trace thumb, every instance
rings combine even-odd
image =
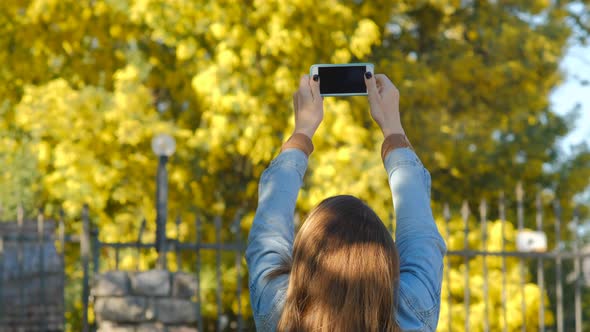
[[[379,100],[379,94],[376,83],[376,79],[374,77],[373,73],[369,72],[366,72],[364,76],[365,82],[367,88],[368,96],[369,103],[372,105]]]
[[[309,81],[313,99],[315,101],[321,101],[322,99],[320,92],[320,86],[319,77],[316,73]]]

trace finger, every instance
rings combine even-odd
[[[311,88],[309,83],[310,77],[309,79],[309,75],[303,75],[301,78],[299,88],[299,92],[301,96],[311,96]]]
[[[372,75],[373,73],[367,72],[364,76],[365,82],[367,89],[369,102],[372,104],[373,102],[377,102],[379,98],[379,92],[377,88],[377,84],[376,77]],[[370,73],[371,75],[367,75]],[[370,76],[370,78],[366,77]]]
[[[395,99],[399,100],[400,96],[399,90],[397,88],[387,76],[382,74],[378,74],[377,76],[376,74],[376,79],[380,85],[379,92],[380,90],[380,95],[390,95],[394,97]]]
[[[317,77],[317,81],[313,79],[313,77],[309,80],[309,85],[311,90],[312,96],[314,101],[319,101],[323,100],[323,99],[320,94],[320,87],[319,76],[315,75],[313,76],[315,77]]]
[[[382,90],[380,91],[386,91],[390,90],[395,89],[395,86],[387,76],[383,74],[379,74],[375,75],[375,80],[380,86]]]

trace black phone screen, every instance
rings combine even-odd
[[[359,93],[366,93],[367,90],[364,79],[364,75],[366,71],[366,66],[350,66],[318,67],[318,72],[320,80],[320,94],[336,94]]]

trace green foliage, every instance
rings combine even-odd
[[[40,176],[35,159],[28,146],[18,146],[14,144],[7,146],[6,152],[0,152],[0,164],[3,168],[0,178],[1,187],[0,196],[1,211],[0,212],[0,221],[16,220],[18,208],[20,205],[27,214],[23,217],[31,217],[36,214],[38,198]],[[15,143],[10,141],[8,144]]]

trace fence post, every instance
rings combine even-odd
[[[65,214],[62,208],[59,212],[58,228],[58,232],[60,247],[62,262],[62,264],[66,264],[63,262],[65,250],[65,233],[64,216]]]
[[[485,332],[489,331],[490,327],[489,323],[488,302],[488,273],[487,256],[483,255],[482,259],[483,267],[483,280],[484,320],[484,330]],[[482,246],[483,250],[487,253],[488,252],[487,239],[487,203],[485,199],[482,199],[480,203],[479,212],[480,214],[482,238]]]
[[[91,224],[89,220],[89,226],[91,241],[90,245],[92,262],[93,270],[92,268],[93,275],[97,275],[99,272],[100,257],[100,253],[102,246],[101,242],[99,240],[99,231],[98,227],[93,227],[92,222]]]
[[[519,257],[519,280],[520,284],[521,306],[521,314],[523,325],[522,323],[521,330],[522,332],[526,332],[526,312],[525,289],[525,269],[522,257]],[[517,227],[519,232],[523,230],[524,224],[524,206],[523,208],[524,191],[523,186],[521,180],[517,184],[515,192],[517,201]]]
[[[180,237],[180,227],[181,221],[180,212],[175,219],[176,234],[175,253],[176,261],[177,271],[182,271],[181,267],[182,261],[181,253],[179,250],[179,245],[181,240]]]
[[[543,264],[543,258],[544,257],[540,256],[537,262],[537,282],[539,286],[541,295],[540,299],[539,310],[539,332],[545,332],[545,302],[544,304],[545,295],[544,297],[545,290]],[[540,193],[537,192],[535,206],[536,204],[536,221],[537,231],[543,231],[543,208]]]
[[[555,285],[556,289],[557,313],[557,332],[563,332],[563,295],[562,274],[562,260],[561,253],[562,249],[561,234],[561,207],[559,202],[556,198],[553,203],[554,212],[556,220],[555,225],[556,249],[556,278]]]
[[[59,214],[58,230],[59,234],[60,250],[61,251],[60,255],[61,265],[62,267],[61,272],[62,290],[63,288],[61,302],[63,307],[61,320],[59,325],[62,330],[65,329],[64,323],[65,323],[66,300],[65,299],[66,276],[65,269],[65,232],[64,217],[64,213],[63,209],[60,209]]]
[[[18,272],[17,276],[19,279],[22,278],[24,273],[23,268],[23,263],[24,259],[23,256],[24,230],[24,209],[21,203],[17,208],[17,218],[18,232],[17,239],[18,245],[17,258]],[[18,311],[20,316],[18,321],[22,321],[24,317],[25,307],[25,300],[24,287],[19,287],[19,298],[18,307],[20,306]]]
[[[221,216],[216,216],[214,220],[215,228],[216,250],[216,280],[217,288],[216,293],[217,311],[218,315],[217,324],[217,331],[223,331],[223,323],[224,323],[222,318],[223,314],[222,301],[221,294],[222,296],[221,269],[221,248],[222,244],[221,235]]]
[[[502,290],[501,294],[502,302],[503,331],[506,332],[508,324],[507,317],[506,302],[507,304],[506,285],[506,258],[505,254],[506,250],[505,245],[505,240],[506,236],[505,229],[506,222],[505,203],[505,196],[503,191],[500,192],[499,203],[498,207],[499,209],[499,214],[501,221],[501,243],[502,257],[501,261],[502,275]]]
[[[575,332],[582,332],[582,319],[583,319],[581,306],[581,291],[580,266],[580,262],[579,239],[578,234],[579,212],[579,208],[577,205],[574,209],[573,221],[572,222],[573,226],[574,258],[575,288],[574,302],[575,300]]]
[[[240,222],[241,222],[241,211],[237,210],[234,221],[231,226],[231,230],[235,235],[237,247],[235,260],[236,276],[237,280],[236,281],[237,289],[236,291],[238,308],[237,311],[237,330],[241,332],[243,328],[242,315],[242,304],[241,300],[242,290],[241,269],[242,253],[242,242]]]
[[[4,251],[4,239],[2,235],[0,233],[0,327],[3,327],[4,316],[3,312],[3,304],[4,300],[3,296],[3,292],[4,270],[4,257],[3,259]]]
[[[445,271],[447,283],[446,282],[447,296],[447,308],[448,306],[447,315],[447,324],[448,332],[452,332],[452,303],[451,288],[450,271],[451,267],[450,258],[447,254],[446,257],[446,266]],[[443,217],[445,222],[446,228],[446,238],[445,242],[449,241],[450,237],[450,226],[449,226],[451,215],[449,206],[446,202],[443,209]]]
[[[470,303],[470,298],[469,275],[469,258],[466,254],[464,257],[465,270],[464,268],[464,295],[465,317],[465,331],[470,331],[470,315],[469,311]],[[464,224],[464,249],[469,250],[468,234],[469,232],[469,219],[470,211],[469,206],[467,201],[463,201],[461,211],[462,217]]]
[[[39,288],[40,286],[39,295],[39,299],[41,306],[39,307],[40,317],[39,321],[40,329],[41,330],[46,327],[46,323],[45,319],[46,315],[45,306],[46,306],[45,299],[45,278],[44,263],[45,247],[44,239],[45,235],[44,226],[44,221],[43,210],[40,208],[38,212],[37,221],[38,244],[40,257],[39,258]]]
[[[120,260],[120,250],[121,250],[120,246],[116,246],[115,249],[115,270],[119,270]],[[93,255],[93,259],[94,257],[96,255]]]
[[[141,253],[140,249],[140,245],[142,242],[142,237],[145,230],[146,224],[146,220],[147,219],[143,218],[141,223],[137,241],[136,243],[137,259],[136,267],[136,271],[140,271],[140,263],[141,257],[140,253]]]
[[[203,322],[201,310],[202,306],[201,287],[200,279],[201,265],[201,220],[199,215],[197,214],[195,221],[196,243],[196,281],[197,285],[196,290],[197,306],[198,316],[197,314],[198,327],[198,331],[204,331],[204,327]]]
[[[167,215],[168,185],[168,178],[166,164],[168,160],[168,156],[164,155],[160,155],[159,160],[157,174],[156,203],[156,210],[157,214],[156,221],[156,249],[158,253],[158,257],[157,264],[159,269],[167,269],[167,235],[166,231]]]
[[[82,225],[81,244],[80,244],[83,269],[82,300],[83,305],[82,322],[83,332],[89,332],[88,316],[89,286],[89,267],[90,243],[89,216],[88,206],[89,205],[85,204],[82,211]]]

